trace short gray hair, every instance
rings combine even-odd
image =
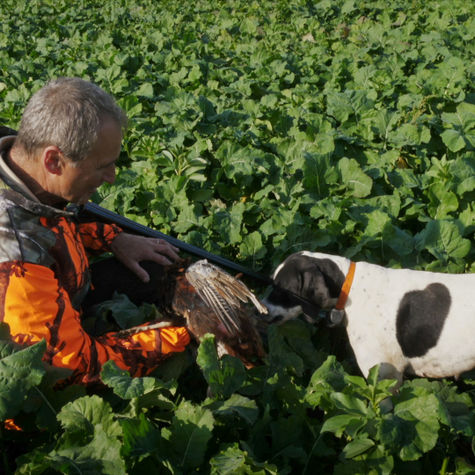
[[[24,111],[16,140],[16,144],[24,149],[28,157],[32,158],[40,148],[52,145],[59,147],[64,155],[72,161],[77,162],[87,157],[95,143],[100,129],[105,120],[110,119],[114,120],[123,132],[127,125],[126,115],[111,96],[97,85],[79,78],[68,78],[64,77],[50,81],[31,97]]]

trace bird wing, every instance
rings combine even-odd
[[[226,272],[210,263],[206,260],[200,260],[188,267],[185,274],[188,281],[207,305],[214,311],[229,333],[239,332],[240,328],[240,319],[241,312],[236,311],[241,307],[242,303],[251,302],[257,309],[261,313],[267,313],[267,309],[243,283]]]

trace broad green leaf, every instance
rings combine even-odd
[[[110,405],[97,395],[92,395],[79,398],[63,406],[57,417],[61,423],[68,437],[72,437],[80,443],[89,440],[91,435],[93,437],[97,430],[103,431],[108,437],[115,438],[119,437],[122,432],[117,421],[115,421],[112,409]]]
[[[99,303],[94,306],[94,312],[87,316],[86,328],[93,334],[100,334],[117,328],[111,327],[110,320],[114,321],[120,329],[129,328],[142,324],[152,319],[151,309],[145,306],[139,307],[130,301],[126,295],[115,292],[112,298]]]
[[[246,475],[250,474],[263,475],[277,475],[278,471],[277,467],[267,462],[257,462],[251,458],[248,452],[240,449],[237,443],[234,443],[218,453],[210,459],[211,474],[216,475]]]
[[[463,132],[455,129],[448,129],[441,133],[441,137],[444,143],[451,152],[457,152],[465,148],[465,143],[464,136]]]
[[[270,366],[276,370],[285,368],[292,372],[294,372],[298,375],[302,374],[304,370],[304,366],[302,358],[296,353],[294,349],[290,347],[285,336],[285,328],[283,332],[281,328],[273,325],[268,328],[267,337],[269,349],[269,358]]]
[[[365,416],[371,415],[366,404],[360,399],[356,397],[345,394],[341,392],[336,392],[331,395],[331,400],[335,403],[335,407],[349,414],[357,414]]]
[[[11,346],[7,343],[5,346],[0,340],[0,350],[3,355],[8,354],[0,359],[0,421],[14,417],[21,409],[25,401],[30,390],[40,384],[46,372],[42,362],[42,358],[46,348],[46,343],[43,341],[11,354]],[[4,350],[8,347],[8,351]]]
[[[387,451],[386,447],[383,445],[378,445],[370,448],[363,454],[354,458],[341,463],[337,463],[334,468],[334,475],[371,474],[379,474],[390,475],[394,473],[394,459]]]
[[[214,419],[210,410],[194,405],[187,401],[183,401],[178,407],[175,412],[169,428],[164,435],[170,443],[170,447],[173,452],[174,465],[186,471],[194,469],[200,466],[204,459],[208,442],[211,438],[214,425]]]
[[[404,124],[394,131],[389,134],[389,140],[399,147],[404,146],[415,146],[428,143],[430,140],[431,136],[429,128],[422,126],[418,126],[414,124]]]
[[[457,106],[457,113],[443,113],[441,117],[444,123],[453,127],[446,130],[441,134],[442,140],[450,151],[457,152],[468,146],[469,149],[474,147],[474,134],[473,130],[475,127],[475,105],[468,103],[462,103]]]
[[[342,391],[347,385],[345,378],[346,374],[341,364],[337,362],[335,356],[328,356],[327,360],[314,372],[307,388],[306,397],[305,396],[307,402],[314,406],[320,405],[323,398],[329,398],[334,391]]]
[[[271,421],[272,447],[275,452],[285,451],[289,457],[299,457],[302,443],[302,436],[303,420],[300,415],[283,415]]]
[[[353,428],[356,426],[362,428],[367,422],[366,418],[360,415],[356,414],[342,414],[333,416],[325,420],[320,432],[330,432],[334,433],[337,437],[341,437],[344,431],[350,426]]]
[[[355,198],[361,198],[367,196],[371,192],[372,184],[372,179],[364,173],[356,160],[344,157],[338,162],[338,166],[341,176],[342,182],[350,191]]]
[[[60,466],[72,468],[77,467],[84,473],[92,473],[96,472],[109,474],[120,473],[125,473],[125,465],[120,453],[122,444],[119,439],[122,435],[122,430],[119,423],[115,419],[111,406],[98,396],[85,396],[65,405],[57,416],[63,427],[65,433],[58,447],[50,453],[51,459]]]
[[[386,227],[391,224],[391,219],[388,214],[377,209],[366,214],[368,221],[367,225],[365,229],[365,234],[369,236],[375,236],[383,232]]]
[[[440,409],[440,404],[437,398],[432,394],[426,396],[414,397],[405,401],[396,404],[394,410],[394,414],[388,414],[384,416],[380,430],[380,438],[383,443],[394,450],[399,452],[399,455],[402,460],[416,460],[435,446],[438,438],[439,425],[438,416]]]
[[[138,96],[140,96],[148,98],[152,98],[154,97],[154,93],[152,84],[148,83],[143,83],[135,93]]]
[[[245,236],[239,248],[242,256],[248,259],[259,259],[266,255],[267,251],[263,244],[261,234],[257,231],[255,231]]]
[[[244,474],[249,473],[247,470],[247,462],[246,464],[247,453],[239,448],[237,444],[235,444],[217,454],[210,460],[211,474],[220,475],[225,475]]]
[[[123,445],[121,449],[122,454],[133,457],[137,457],[154,453],[159,451],[161,437],[159,429],[150,422],[142,412],[136,418],[123,418],[119,420],[123,433]]]
[[[154,392],[157,398],[160,391],[173,390],[173,383],[164,383],[158,379],[153,377],[131,377],[128,371],[120,369],[114,361],[110,360],[103,365],[101,373],[101,379],[107,386],[111,387],[116,395],[123,399],[129,400],[135,398],[146,395],[147,393]]]
[[[463,258],[470,252],[471,244],[469,240],[462,237],[459,228],[455,222],[447,220],[443,220],[437,221],[433,220],[428,222],[424,230],[416,235],[416,248],[420,251],[424,249],[428,250],[436,258],[446,261],[450,258]]]
[[[90,442],[84,445],[73,446],[68,443],[63,447],[53,451],[47,456],[50,463],[50,468],[68,473],[79,473],[92,475],[99,473],[107,475],[127,474],[124,461],[121,456],[121,442],[105,433],[102,427],[98,427],[95,432],[94,437]]]
[[[244,396],[234,393],[226,401],[214,401],[206,406],[212,411],[215,416],[237,416],[245,420],[249,424],[255,423],[259,415],[259,410],[255,401]]]
[[[365,437],[359,437],[354,440],[348,443],[344,448],[342,452],[346,459],[350,459],[357,456],[362,454],[375,445],[374,441]]]
[[[200,367],[212,393],[217,396],[227,398],[241,387],[246,378],[246,371],[242,362],[236,358],[226,355],[219,359],[216,351],[214,336],[209,334],[201,340],[197,357],[197,362]]]
[[[459,202],[455,193],[448,190],[448,186],[441,183],[436,183],[430,187],[429,193],[429,197],[431,201],[431,205],[432,217],[435,219],[443,219],[448,217],[449,213],[456,211],[459,206]]]

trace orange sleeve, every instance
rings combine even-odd
[[[41,265],[27,264],[12,264],[10,275],[4,298],[4,321],[9,324],[13,339],[19,343],[31,344],[45,338],[47,343],[47,349],[44,360],[55,366],[68,368],[74,371],[72,381],[87,383],[97,380],[103,364],[112,359],[120,368],[128,370],[133,376],[141,376],[150,372],[162,361],[173,352],[183,351],[191,339],[185,327],[169,327],[161,329],[143,331],[130,336],[119,337],[112,332],[92,339],[83,329],[80,320],[81,316],[72,306],[67,293],[59,286],[52,270]]]
[[[121,228],[114,224],[109,224],[98,222],[87,222],[78,224],[78,230],[85,248],[89,251],[93,251],[106,252],[110,251],[110,246],[112,241],[118,234],[122,232]]]

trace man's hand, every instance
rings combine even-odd
[[[148,274],[138,263],[142,261],[153,261],[162,265],[169,265],[181,259],[178,253],[179,249],[162,239],[152,238],[122,232],[111,242],[111,249],[117,259],[136,274],[145,283],[149,282],[150,278]]]

